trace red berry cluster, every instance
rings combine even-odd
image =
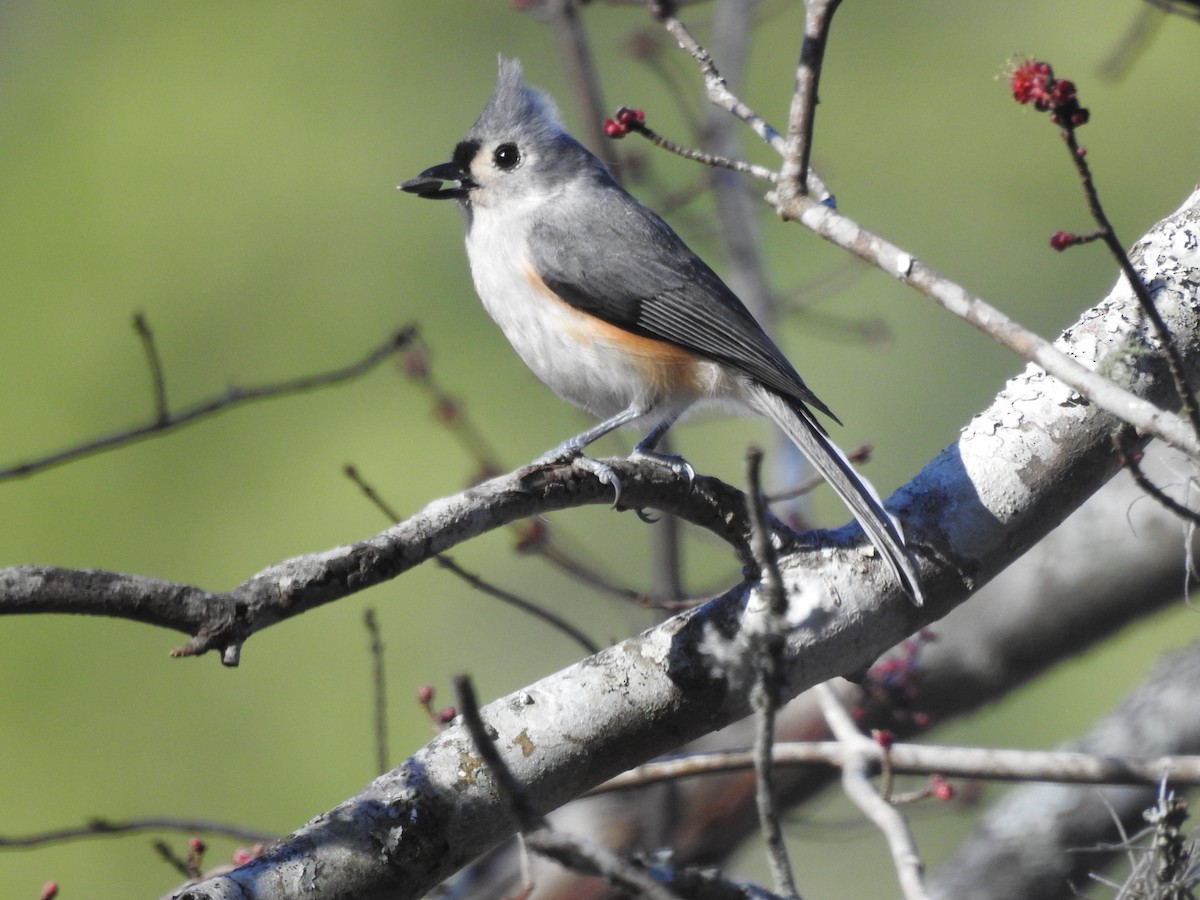
[[[1050,111],[1052,122],[1072,128],[1086,124],[1089,118],[1088,110],[1080,106],[1075,85],[1071,80],[1056,78],[1049,63],[1036,60],[1027,60],[1014,67],[1010,74],[1010,83],[1014,98],[1019,104],[1032,104],[1038,111]]]
[[[645,118],[644,110],[638,109],[633,109],[626,107],[621,107],[612,118],[606,119],[603,125],[603,130],[606,136],[615,139],[620,139],[627,135],[631,130],[635,130],[638,126],[644,124]]]

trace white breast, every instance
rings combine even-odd
[[[486,309],[527,366],[560,397],[605,419],[635,404],[647,414],[641,426],[650,427],[667,414],[685,408],[697,400],[730,394],[729,378],[718,364],[697,360],[691,354],[648,339],[634,338],[575,309],[555,295],[535,273],[524,240],[524,228],[509,215],[500,223],[490,209],[475,208],[466,242],[475,288]]]

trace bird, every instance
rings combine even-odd
[[[812,391],[736,295],[661,217],[637,200],[615,180],[603,162],[566,131],[551,97],[526,83],[520,61],[500,57],[497,83],[481,114],[445,162],[431,167],[398,187],[421,198],[456,201],[466,217],[466,249],[474,287],[485,308],[526,365],[557,395],[602,420],[539,458],[538,463],[574,461],[613,485],[619,503],[620,483],[611,467],[583,455],[585,447],[622,426],[642,428],[645,434],[631,456],[655,458],[692,478],[690,464],[655,449],[666,432],[681,416],[698,408],[766,416],[784,431],[847,505],[912,603],[921,606],[923,595],[916,565],[898,520],[889,513],[871,484],[858,474],[815,416],[814,410],[842,423]]]

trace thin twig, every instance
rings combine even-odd
[[[1200,9],[1196,8],[1195,0],[1151,0],[1147,0],[1148,3],[1174,15],[1200,22]]]
[[[380,630],[374,608],[367,608],[364,613],[364,624],[369,636],[369,646],[372,665],[372,686],[374,705],[373,709],[376,757],[376,772],[381,774],[387,771],[389,757],[387,735],[386,698],[386,684],[384,664],[384,649]]]
[[[225,392],[164,415],[160,407],[150,421],[97,438],[21,463],[0,469],[0,480],[25,476],[82,458],[121,447],[136,441],[172,431],[245,403],[295,394],[352,380],[369,372],[381,362],[404,348],[417,332],[410,326],[396,332],[383,344],[373,350],[360,360],[347,366],[312,375],[270,384],[248,387],[231,386]]]
[[[511,808],[525,837],[525,847],[549,856],[574,869],[602,875],[618,885],[634,888],[653,900],[678,900],[676,895],[656,882],[649,874],[622,859],[608,849],[576,837],[555,832],[535,806],[533,800],[513,774],[496,748],[493,735],[482,719],[471,681],[466,675],[454,677],[457,706],[463,722],[479,755],[491,774],[497,789]]]
[[[477,590],[531,615],[563,633],[582,647],[590,654],[598,653],[601,648],[563,618],[530,601],[497,587],[479,576],[463,569],[448,554],[438,554],[434,558],[439,566],[454,574]],[[344,472],[373,504],[393,523],[400,521],[399,516],[353,465],[346,465]]]
[[[621,178],[619,162],[613,146],[604,136],[601,126],[604,116],[605,106],[593,56],[582,21],[577,0],[552,0],[541,7],[549,16],[557,45],[562,53],[564,64],[580,115],[580,124],[586,136],[585,142],[604,162],[616,178]]]
[[[461,674],[453,679],[459,713],[477,751],[492,776],[498,791],[508,804],[517,820],[527,848],[548,856],[575,870],[602,875],[618,886],[633,888],[653,900],[678,900],[677,895],[662,885],[641,867],[625,860],[606,848],[579,837],[554,831],[541,813],[537,811],[533,799],[507,766],[495,745],[494,736],[482,719],[470,678]]]
[[[751,525],[751,546],[756,560],[761,567],[768,612],[779,620],[768,623],[775,626],[786,626],[788,599],[774,546],[771,541],[771,530],[768,524],[761,484],[762,453],[757,447],[750,447],[746,455],[746,464],[748,488],[746,496],[747,515]]]
[[[753,610],[754,603],[748,604],[745,619],[745,632],[749,637],[746,650],[752,654],[757,676],[752,691],[752,705],[756,712],[755,736],[756,806],[776,893],[788,898],[798,898],[798,894],[775,800],[772,758],[775,718],[784,677],[784,645],[786,630],[788,599],[767,523],[761,485],[761,451],[752,447],[747,453],[747,513],[752,525],[752,549],[762,571],[762,592],[766,610]]]
[[[1125,248],[1118,239],[1114,229],[1104,210],[1092,176],[1086,154],[1077,142],[1074,124],[1065,121],[1062,125],[1062,136],[1078,173],[1091,215],[1100,228],[1100,236],[1125,276],[1158,339],[1184,413],[1196,435],[1200,439],[1200,410],[1194,393],[1189,386],[1184,364],[1171,334],[1157,309],[1148,287],[1133,265]]]
[[[199,873],[194,865],[189,864],[188,860],[178,855],[173,847],[161,840],[155,840],[150,844],[161,859],[181,876],[186,879],[198,879]]]
[[[1048,372],[1113,414],[1195,458],[1200,458],[1200,431],[1185,429],[1179,418],[1127,392],[1059,352],[1052,344],[940,275],[909,254],[836,212],[828,203],[800,194],[788,196],[778,189],[767,198],[783,218],[801,223],[821,236],[881,268],[886,273],[903,280],[997,341]],[[727,88],[706,51],[679,20],[670,14],[661,17],[665,27],[702,68],[710,100],[750,125],[763,140],[784,154],[787,142]]]
[[[1128,428],[1122,428],[1114,437],[1114,444],[1120,464],[1127,469],[1140,489],[1176,515],[1194,524],[1200,524],[1200,513],[1177,501],[1166,493],[1146,476],[1140,465],[1141,453],[1134,445],[1134,440]]]
[[[830,686],[824,683],[815,687],[817,699],[827,723],[836,738],[847,746],[848,755],[842,769],[843,786],[847,795],[881,830],[887,841],[905,900],[926,900],[929,896],[924,883],[923,867],[913,836],[903,815],[874,789],[869,780],[871,758],[877,745],[860,732]]]
[[[1156,4],[1155,0],[1148,0],[1137,11],[1125,32],[1108,52],[1104,60],[1099,64],[1098,69],[1103,80],[1114,81],[1126,75],[1138,57],[1151,46],[1152,40],[1168,17],[1159,9],[1155,8]]]
[[[525,834],[525,845],[530,849],[555,860],[572,871],[604,877],[612,884],[639,897],[644,897],[650,900],[680,900],[680,896],[643,867],[622,857],[602,845],[579,836],[544,828]]]
[[[650,536],[651,590],[654,596],[661,599],[668,606],[680,603],[684,599],[682,545],[682,524],[675,516],[661,515],[655,523]],[[671,453],[672,436],[666,433],[659,445],[659,452]],[[643,516],[643,521],[649,521]]]
[[[526,543],[528,532],[532,530],[544,531],[544,524],[539,522],[527,522],[512,526],[522,535],[518,543],[518,552],[524,552],[540,556],[569,576],[587,585],[617,598],[643,606],[654,607],[661,601],[642,592],[618,583],[611,578],[563,547],[561,541],[550,541],[541,533]]]
[[[889,766],[895,774],[918,775],[941,774],[948,777],[1005,782],[1042,782],[1140,786],[1155,785],[1168,773],[1172,783],[1181,787],[1200,786],[1200,756],[1133,757],[1100,755],[1078,752],[1038,751],[896,743],[888,749]],[[688,754],[645,763],[596,787],[591,793],[625,790],[681,778],[716,775],[748,770],[754,766],[753,750],[733,749],[725,751]],[[843,766],[847,750],[840,742],[776,742],[772,755],[774,766]],[[874,744],[872,751],[881,762],[883,749]]]
[[[777,183],[780,175],[764,166],[708,153],[681,145],[664,137],[641,122],[629,124],[630,130],[640,134],[658,147],[674,154],[707,166],[723,168],[736,172],[750,175],[770,183]]]
[[[825,49],[833,17],[841,0],[807,0],[806,7],[805,29],[790,110],[785,148],[780,172],[781,196],[788,198],[797,194],[807,194],[814,121]]]
[[[405,373],[430,397],[436,417],[458,441],[461,447],[475,459],[479,470],[478,479],[482,480],[505,470],[483,432],[465,412],[463,406],[433,375],[431,363],[432,353],[424,341],[415,338],[404,360]]]
[[[393,508],[365,478],[353,464],[346,464],[343,469],[343,473],[364,494],[365,498],[380,511],[390,523],[397,523],[401,518],[397,511]]]
[[[786,149],[784,137],[763,118],[732,92],[717,69],[709,53],[694,37],[680,19],[670,14],[662,17],[663,25],[676,40],[681,48],[694,58],[705,78],[706,92],[711,102],[725,109],[745,123],[766,143],[782,155]]]
[[[1121,388],[1099,373],[1092,371],[1060,351],[1049,341],[1024,327],[1007,315],[938,273],[915,257],[819,201],[801,195],[784,202],[777,197],[768,197],[785,219],[798,222],[832,243],[848,250],[910,286],[1027,360],[1034,363],[1105,410],[1194,458],[1200,459],[1200,441],[1190,426],[1177,416]]]
[[[544,622],[564,634],[584,649],[589,654],[596,654],[601,648],[583,633],[561,617],[534,603],[495,586],[478,576],[461,568],[451,557],[445,554],[440,554],[435,557],[436,564],[453,573],[477,590],[516,608]]]
[[[94,819],[81,826],[56,829],[20,836],[0,836],[0,848],[27,848],[80,839],[94,839],[98,837],[118,836],[147,831],[173,831],[191,834],[203,834],[218,835],[241,841],[266,843],[277,839],[279,834],[214,820],[164,816],[150,817],[120,821],[100,818]]]
[[[162,422],[166,421],[169,416],[169,406],[166,393],[164,372],[152,331],[146,317],[139,311],[134,317],[134,328],[137,333],[147,357],[147,361],[150,371],[157,421]]]
[[[456,675],[453,680],[457,709],[479,755],[490,772],[498,790],[502,794],[516,816],[522,831],[529,832],[548,827],[542,814],[538,812],[522,784],[516,779],[496,748],[493,734],[489,733],[488,726],[483,722],[471,679],[465,675]]]

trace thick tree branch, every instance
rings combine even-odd
[[[911,680],[897,681],[884,675],[890,691],[880,696],[869,690],[875,676],[860,685],[841,684],[844,701],[863,710],[862,724],[909,735],[977,709],[1036,679],[1052,666],[1097,645],[1134,622],[1183,601],[1189,559],[1200,551],[1200,540],[1187,525],[1144,496],[1131,479],[1119,474],[1054,531],[971,599],[931,628],[937,639],[922,646]],[[737,838],[755,832],[752,776],[742,773],[684,781],[678,788],[679,821],[671,842],[679,861],[720,859]],[[811,691],[782,709],[779,728],[781,740],[817,742],[829,737]],[[782,769],[777,777],[789,804],[803,803],[828,786],[837,773],[813,766]],[[1172,492],[1186,497],[1187,484],[1178,482],[1179,454],[1157,442],[1148,449],[1145,462],[1156,481],[1176,481]],[[750,728],[743,722],[701,741],[704,749],[740,747],[751,742]],[[1034,759],[1023,758],[1019,769],[1032,777],[1039,771],[1075,779]],[[926,759],[930,766],[919,771],[966,775],[939,755]],[[978,758],[962,760],[967,766],[980,766],[982,777],[1005,778],[1004,770]],[[1145,760],[1148,767],[1134,766],[1142,784],[1151,783],[1162,773],[1155,760]],[[1181,733],[1179,743],[1167,753],[1186,753],[1187,737]],[[904,751],[892,758],[897,772],[907,764]],[[620,812],[634,808],[632,797]],[[886,671],[886,662],[872,668]]]
[[[928,554],[923,573],[931,602],[916,611],[885,578],[879,562],[863,555],[854,527],[832,534],[819,554],[804,544],[784,546],[779,557],[788,593],[812,611],[804,626],[791,634],[784,650],[789,695],[841,673],[860,672],[900,638],[945,613],[1046,534],[1116,471],[1110,439],[1116,419],[1031,366],[964,430],[960,438],[891,499],[915,541]],[[749,585],[740,585],[728,594],[489,705],[484,711],[508,765],[544,809],[554,807],[625,769],[744,716],[749,712],[745,691],[733,691],[711,659],[713,648],[737,637]],[[371,783],[358,795],[314,820],[246,867],[178,894],[188,900],[285,897],[304,887],[310,897],[416,897],[512,831],[504,802],[471,765],[471,743],[461,728],[450,728],[397,769]],[[1121,285],[1058,340],[1058,349],[1087,365],[1118,373],[1136,395],[1164,403],[1174,393],[1164,368],[1147,349],[1146,327]],[[1140,265],[1153,269],[1159,308],[1176,337],[1193,378],[1197,368],[1197,239],[1200,215],[1194,201],[1154,229],[1143,242]]]

